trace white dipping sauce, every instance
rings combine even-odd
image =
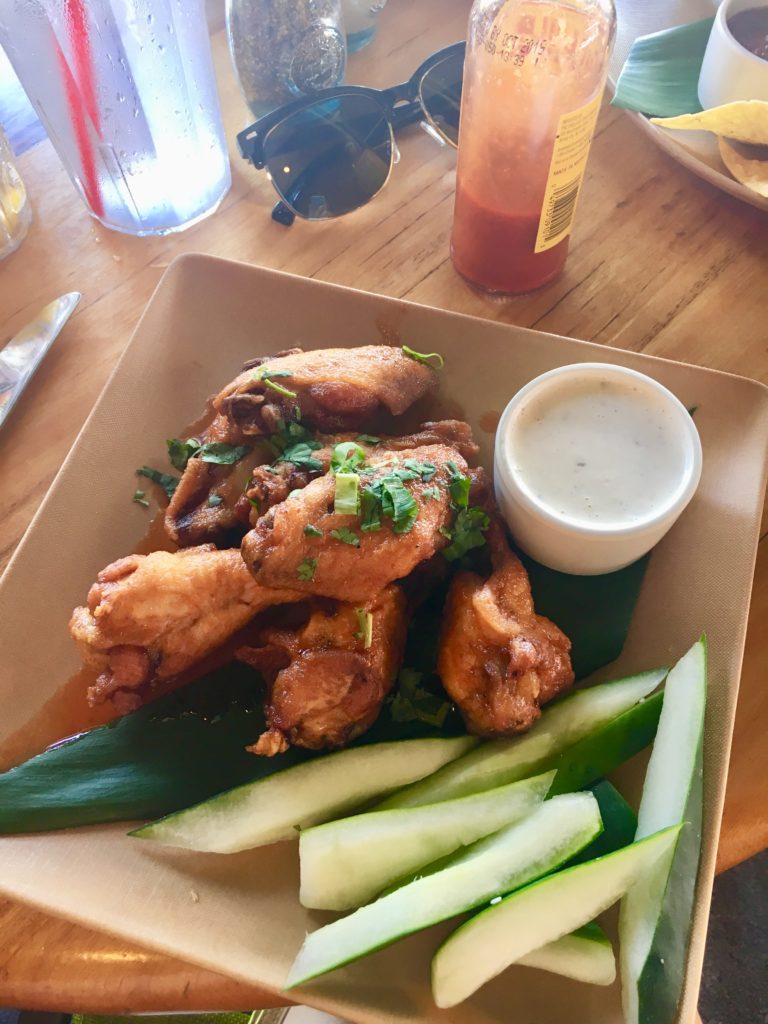
[[[568,379],[532,392],[518,411],[508,454],[511,469],[522,489],[551,513],[573,523],[593,527],[624,527],[651,519],[667,510],[678,496],[690,467],[690,445],[680,429],[679,418],[664,399],[633,381],[594,377]]]

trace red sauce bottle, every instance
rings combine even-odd
[[[475,286],[497,293],[525,293],[556,278],[565,264],[571,227],[607,73],[607,68],[615,30],[614,0],[475,0],[470,17],[463,86],[452,246],[452,258],[457,271]]]

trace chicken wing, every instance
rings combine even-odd
[[[473,461],[480,451],[474,440],[470,425],[457,419],[423,423],[415,433],[401,436],[381,436],[373,446],[364,440],[360,441],[356,432],[331,435],[318,434],[317,440],[323,447],[311,452],[311,457],[316,466],[307,466],[306,461],[296,464],[288,460],[278,460],[274,464],[257,466],[253,471],[250,482],[241,498],[238,512],[255,526],[259,518],[271,508],[285,500],[292,491],[303,489],[310,482],[328,471],[334,446],[345,441],[355,441],[368,452],[368,456],[384,451],[399,451],[438,444],[448,445],[460,453],[465,460]]]
[[[428,445],[421,448],[376,452],[361,469],[360,488],[363,498],[380,485],[390,487],[406,505],[410,502],[414,519],[398,529],[384,513],[377,528],[366,530],[360,516],[338,514],[334,512],[335,475],[328,473],[266,513],[242,542],[242,556],[260,586],[295,588],[311,594],[359,603],[370,601],[390,583],[404,577],[448,543],[449,529],[454,515],[450,488],[455,476],[468,473],[466,462],[456,450],[443,445]],[[417,473],[407,480],[406,465],[430,466],[427,479]],[[399,480],[395,472],[404,473],[406,480]]]
[[[451,584],[444,613],[438,660],[438,671],[444,687],[461,712],[470,732],[487,737],[509,736],[529,729],[540,714],[540,706],[573,684],[574,676],[570,660],[570,641],[551,621],[535,613],[528,577],[524,566],[509,549],[498,522],[493,522],[488,532],[493,564],[492,575],[486,580],[472,572],[459,572]]]
[[[261,671],[270,687],[266,708],[267,729],[249,750],[267,756],[282,752],[292,745],[318,750],[343,746],[368,729],[376,719],[401,665],[406,631],[406,602],[398,586],[390,585],[365,609],[357,609],[350,604],[334,602],[316,602],[308,622],[298,630],[274,629],[265,631],[261,638],[264,646],[239,650],[238,657]],[[370,614],[370,637],[366,636],[365,616]]]
[[[400,348],[380,345],[345,349],[326,349],[304,352],[298,348],[248,362],[242,373],[216,396],[213,403],[215,410],[224,415],[246,436],[268,435],[275,432],[281,420],[287,421],[296,416],[306,423],[325,431],[355,429],[382,409],[394,415],[401,415],[419,398],[436,386],[437,375],[433,369],[404,355]]]
[[[266,607],[301,600],[302,595],[286,590],[270,590],[259,586],[247,570],[238,550],[216,551],[211,544],[172,553],[160,551],[147,555],[133,555],[117,560],[100,572],[87,597],[87,606],[75,608],[70,624],[70,633],[77,644],[84,662],[100,671],[96,684],[88,690],[88,702],[95,705],[110,699],[123,714],[141,705],[152,682],[177,676],[212,651]]]

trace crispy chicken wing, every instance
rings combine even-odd
[[[397,586],[391,584],[366,609],[372,618],[370,644],[366,647],[364,612],[349,604],[336,602],[316,602],[308,622],[298,630],[280,629],[265,630],[261,638],[264,646],[241,649],[237,657],[261,671],[270,686],[266,714],[268,728],[249,750],[269,757],[293,745],[316,749],[341,747],[368,729],[374,722],[393,683],[402,659],[406,627],[405,599]]]
[[[457,419],[423,423],[414,434],[399,436],[382,436],[376,445],[357,440],[359,435],[355,432],[331,435],[318,434],[317,439],[323,446],[311,453],[311,457],[319,464],[319,468],[310,468],[287,461],[278,461],[274,464],[257,466],[253,471],[250,483],[242,496],[238,511],[255,526],[259,518],[271,508],[285,500],[292,491],[302,489],[310,482],[328,471],[334,446],[345,441],[357,441],[371,456],[380,451],[399,451],[438,444],[446,444],[460,453],[465,460],[472,461],[476,458],[479,450],[473,438],[470,425]]]
[[[361,476],[361,489],[364,493],[409,460],[435,468],[428,481],[419,476],[401,484],[416,503],[417,516],[408,531],[394,532],[391,518],[382,517],[379,530],[363,531],[360,516],[335,514],[334,509],[335,476],[328,473],[266,513],[244,540],[241,551],[248,567],[262,586],[296,588],[312,594],[360,603],[370,601],[390,583],[404,577],[448,543],[447,533],[453,517],[449,488],[452,478],[451,463],[461,475],[467,472],[466,462],[456,450],[443,445],[428,445],[421,448],[377,452],[367,461],[370,471]]]
[[[570,660],[570,641],[551,621],[535,613],[527,573],[521,562],[508,548],[500,526],[497,520],[492,523],[488,533],[494,570],[487,580],[471,572],[459,572],[451,584],[444,613],[438,660],[438,670],[445,689],[458,706],[471,733],[488,737],[508,736],[529,729],[540,714],[540,706],[573,684],[574,676]]]
[[[248,362],[242,373],[214,399],[214,409],[223,414],[248,437],[274,433],[280,420],[289,420],[298,406],[301,421],[323,430],[355,429],[382,409],[399,416],[436,384],[436,373],[431,367],[406,357],[400,348],[379,345],[345,349],[326,349],[304,352],[298,348]]]
[[[130,555],[113,563],[100,572],[88,595],[87,606],[75,608],[69,628],[84,661],[101,671],[97,681],[88,691],[88,701],[94,705],[110,699],[123,714],[142,704],[149,683],[178,675],[223,643],[258,613],[269,606],[301,600],[302,596],[292,591],[270,590],[259,586],[248,572],[238,550],[216,551],[211,544],[172,553],[160,551],[147,555]]]

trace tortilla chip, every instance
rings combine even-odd
[[[700,113],[686,114],[669,118],[651,118],[651,123],[661,127],[679,130],[705,130],[740,142],[758,145],[768,145],[768,101],[750,100],[733,102],[705,110]]]
[[[768,146],[749,146],[719,137],[718,141],[721,156],[728,170],[736,180],[761,196],[768,198]]]

